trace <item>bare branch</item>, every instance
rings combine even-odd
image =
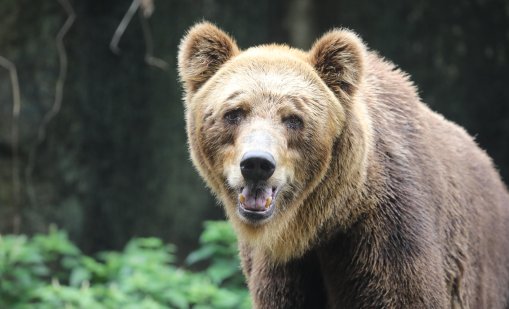
[[[139,14],[145,43],[146,46],[145,61],[147,64],[158,68],[162,70],[168,70],[168,63],[161,59],[153,56],[153,41],[152,36],[149,25],[147,20],[147,16],[144,14]]]
[[[19,231],[21,216],[20,204],[21,196],[20,176],[19,169],[19,118],[21,107],[20,89],[16,66],[10,61],[0,55],[0,65],[9,71],[10,75],[13,102],[12,107],[11,140],[12,138],[12,182],[13,206],[15,213],[13,219],[13,233],[18,233]]]
[[[118,44],[132,18],[138,9],[141,8],[139,15],[146,47],[146,51],[144,60],[148,65],[156,67],[162,70],[167,70],[168,64],[163,60],[154,56],[153,55],[153,42],[151,32],[147,20],[154,12],[154,4],[153,0],[133,0],[129,8],[117,28],[110,43],[110,48],[114,54],[119,54],[120,50]]]
[[[138,9],[140,5],[140,0],[133,0],[128,10],[125,14],[123,18],[115,31],[115,32],[110,43],[110,48],[114,54],[119,54],[120,50],[118,46],[119,42],[132,18]]]
[[[141,12],[142,10],[143,15],[145,18],[149,18],[153,13],[155,8],[154,5],[154,0],[140,0]]]
[[[72,6],[68,0],[58,0],[66,12],[68,16],[55,38],[58,55],[60,68],[58,77],[55,88],[55,96],[52,108],[46,113],[38,130],[37,140],[32,147],[29,154],[28,163],[25,172],[27,184],[28,194],[31,201],[32,205],[36,206],[36,198],[31,181],[38,146],[43,142],[46,136],[46,130],[48,125],[51,121],[60,111],[62,104],[63,93],[65,82],[67,77],[68,63],[67,55],[63,40],[75,21],[76,15]]]

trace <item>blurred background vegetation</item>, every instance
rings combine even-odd
[[[229,308],[242,309],[252,307],[239,265],[235,236],[231,227],[226,221],[206,221],[204,233],[200,236],[200,248],[189,255],[185,262],[187,268],[202,264],[201,271],[191,271],[177,265],[174,245],[166,245],[158,238],[135,238],[130,240],[122,251],[107,251],[91,256],[85,254],[70,241],[64,231],[59,231],[52,224],[47,234],[39,234],[30,238],[23,235],[7,235],[0,238],[0,308],[19,309],[31,308],[44,309],[67,308],[99,309],[106,308],[158,309],[169,308],[191,308],[195,309],[216,308]]]
[[[361,0],[261,0],[257,1],[191,0],[134,0],[56,0],[52,1],[2,0],[0,4],[0,137],[0,234],[20,234],[47,233],[51,223],[65,231],[84,255],[107,250],[121,250],[134,237],[157,237],[178,247],[176,255],[181,260],[197,247],[203,220],[223,218],[223,214],[190,163],[186,143],[181,89],[177,78],[176,57],[178,42],[190,26],[203,19],[212,21],[234,36],[242,48],[269,42],[280,42],[307,49],[317,37],[332,27],[348,27],[358,32],[369,46],[410,74],[418,86],[424,102],[467,129],[493,158],[505,180],[509,180],[509,3],[502,0],[426,0],[385,2]],[[142,7],[127,24],[124,32],[117,30],[133,3]],[[16,90],[11,83],[15,67],[19,82],[20,104],[19,116],[16,111]],[[115,54],[110,46],[116,30],[118,42]],[[58,46],[63,40],[65,53]]]

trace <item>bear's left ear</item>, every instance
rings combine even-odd
[[[207,22],[203,22],[197,24],[190,29],[187,34],[182,40],[179,47],[178,62],[179,75],[187,93],[194,93],[211,77],[215,74],[218,69],[228,60],[239,53],[239,49],[233,39],[224,32],[212,24]]]
[[[332,30],[324,35],[315,42],[309,53],[311,63],[317,71],[319,75],[333,92],[340,97],[344,94],[351,96],[355,94],[362,79],[364,72],[364,60],[366,51],[366,47],[359,37],[351,31],[347,30]]]

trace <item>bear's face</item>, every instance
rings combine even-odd
[[[230,213],[236,213],[235,217],[250,225],[260,225],[279,215],[305,196],[304,188],[311,188],[323,175],[328,165],[336,132],[340,132],[341,108],[331,109],[333,96],[320,79],[304,75],[292,67],[307,66],[302,60],[274,57],[272,50],[265,55],[259,51],[248,51],[226,64],[196,96],[192,101],[195,108],[203,111],[198,117],[190,121],[196,124],[200,122],[200,127],[195,129],[199,142],[196,146],[201,148],[206,165],[218,180],[224,201]],[[197,117],[194,112],[190,117]]]
[[[329,168],[334,145],[341,133],[346,121],[346,105],[352,104],[362,66],[358,39],[349,32],[331,32],[318,41],[309,53],[283,46],[270,45],[253,48],[240,52],[233,40],[214,26],[204,23],[194,27],[181,42],[179,57],[179,70],[186,92],[186,111],[187,129],[192,159],[201,174],[226,207],[227,214],[241,233],[254,234],[259,233],[268,225],[284,224],[296,216],[308,195],[317,187]]]

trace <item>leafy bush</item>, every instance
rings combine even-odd
[[[235,236],[228,223],[221,221],[205,222],[205,229],[200,238],[200,248],[189,255],[186,261],[189,266],[199,262],[207,266],[200,272],[177,267],[175,263],[175,246],[165,244],[158,238],[139,238],[131,240],[122,252],[103,252],[94,257],[83,255],[78,248],[69,241],[65,232],[52,227],[48,234],[35,236],[31,238],[21,235],[8,235],[0,236],[0,308],[173,308],[251,308],[250,302],[238,261]]]

